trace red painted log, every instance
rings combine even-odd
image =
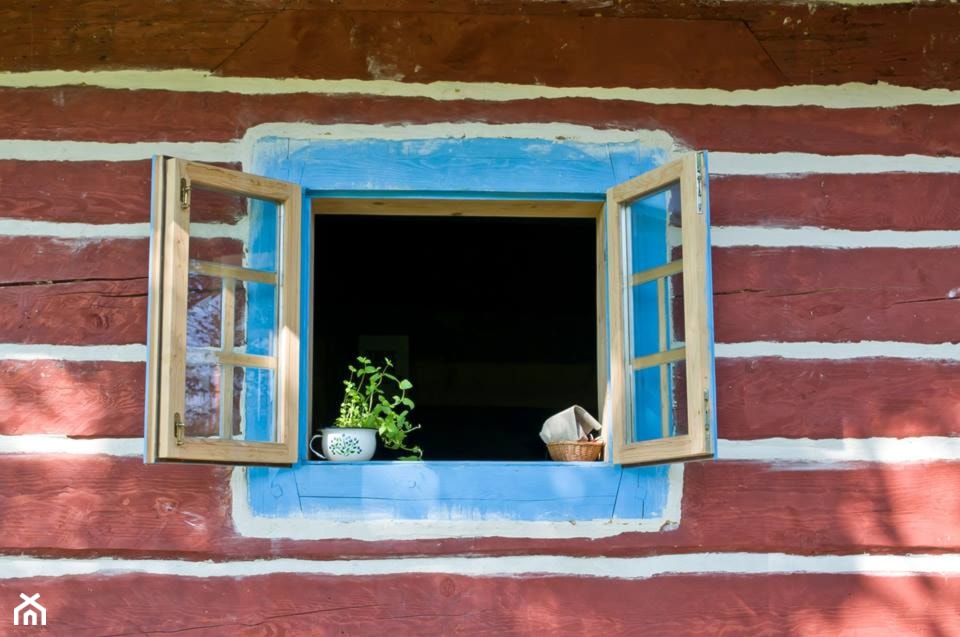
[[[769,437],[810,438],[941,436],[960,436],[960,365],[941,361],[908,361],[879,359],[863,361],[804,361],[773,359],[719,359],[717,363],[720,437],[732,439],[752,439]],[[143,364],[134,363],[37,361],[0,361],[0,435],[48,433],[82,437],[137,437],[142,435],[143,411]]]
[[[922,576],[894,577],[798,573],[742,576],[716,574],[664,576],[641,580],[564,577],[471,577],[430,573],[375,576],[328,576],[283,573],[246,577],[183,578],[171,575],[126,574],[0,580],[0,595],[16,604],[20,592],[38,593],[47,611],[47,634],[75,637],[124,634],[271,635],[339,634],[380,636],[384,634],[471,635],[634,635],[761,634],[828,635],[953,634],[960,631],[960,579]]]
[[[0,160],[0,217],[5,218],[82,223],[144,223],[150,220],[150,187],[151,169],[149,161],[102,162],[98,161],[65,162]],[[192,215],[192,221],[205,222],[234,223],[238,217],[235,210],[224,208],[209,209],[197,208]],[[79,122],[84,113],[57,109],[62,119],[59,125],[49,121],[47,131],[60,130],[68,133],[74,130],[69,122]],[[35,115],[42,119],[47,110],[45,106],[34,104],[25,109],[37,108]],[[149,105],[137,104],[141,117]],[[137,118],[131,114],[130,126],[135,128]],[[105,126],[107,121],[101,111],[100,124]],[[23,114],[24,122],[32,116],[28,112]],[[147,123],[141,121],[140,126],[149,131]],[[13,98],[19,91],[9,91],[8,95]],[[118,94],[114,94],[114,100],[124,101]],[[59,138],[64,136],[57,134],[50,137]]]
[[[758,341],[838,341],[885,340],[931,343],[956,342],[960,333],[957,287],[960,283],[960,251],[953,249],[862,249],[854,250],[732,248],[714,250],[714,276],[716,341],[721,342]]]
[[[0,273],[0,283],[17,284],[69,283],[83,281],[130,280],[146,278],[150,246],[147,239],[108,238],[102,239],[66,239],[30,236],[0,236],[0,252],[5,256]],[[195,239],[191,241],[191,255],[200,258],[224,260],[229,257],[232,264],[244,249],[238,240],[229,238]]]
[[[746,2],[620,3],[428,2],[424,0],[403,3],[363,0],[338,3],[336,11],[296,11],[310,4],[282,5],[275,0],[248,6],[204,6],[177,0],[166,2],[117,2],[107,9],[87,4],[70,7],[33,6],[8,11],[1,16],[12,27],[0,35],[0,70],[139,68],[197,68],[243,76],[279,76],[390,78],[424,82],[455,79],[595,86],[678,86],[746,88],[776,84],[837,83],[854,81],[953,87],[958,86],[957,45],[951,38],[958,28],[958,16],[950,5],[847,6],[761,5]]]
[[[839,438],[941,436],[960,436],[960,364],[944,361],[917,361],[886,359],[835,361],[764,358],[760,359],[717,359],[719,436],[723,438],[746,439],[773,437],[802,438]]]
[[[146,339],[146,309],[147,283],[145,277],[131,280],[71,282],[49,284],[41,283],[11,287],[0,287],[0,306],[5,309],[0,315],[0,342],[40,344],[115,344],[144,343]]]
[[[34,284],[69,283],[87,281],[128,281],[146,279],[149,248],[148,239],[63,239],[29,236],[0,236],[0,251],[4,256],[0,271],[0,284]]]
[[[960,254],[954,249],[864,249],[852,250],[731,248],[715,250],[714,273],[717,342],[760,341],[830,341],[889,340],[938,343],[957,339],[956,288]],[[146,279],[146,256],[134,256],[147,248],[144,240],[70,241],[18,237],[0,240],[16,256],[5,279],[15,285],[0,286],[0,302],[9,309],[0,318],[0,341],[33,343],[94,344],[144,342]],[[227,239],[203,242],[203,254],[237,253],[237,245]]]
[[[952,175],[929,174],[841,175],[821,174],[793,178],[739,177],[714,177],[711,184],[712,221],[717,225],[818,226],[859,230],[889,229],[900,230],[919,230],[956,229],[956,219],[960,212],[960,187]],[[149,221],[149,162],[42,162],[2,160],[0,164],[0,217],[32,220],[95,223],[143,223]],[[234,223],[236,215],[219,209],[194,211],[194,221]],[[537,102],[544,107],[536,113],[550,113],[549,103]],[[491,113],[500,106],[489,104]],[[455,103],[458,110],[464,103]],[[705,148],[717,147],[704,143]]]
[[[958,88],[960,82],[956,40],[945,46],[939,43],[955,34],[960,15],[947,4],[915,12],[913,6],[902,5],[902,9],[890,11],[888,7],[845,7],[836,12],[825,13],[796,6],[792,12],[766,11],[749,21],[750,28],[786,78],[793,84],[841,84],[849,82],[873,83],[882,81],[908,86]]]
[[[0,237],[0,250],[10,257],[0,270],[0,304],[5,310],[0,316],[0,342],[67,344],[111,344],[144,343],[146,338],[146,314],[148,243],[145,239],[72,240],[34,237]],[[242,254],[242,245],[236,239],[194,239],[190,255],[204,258]]]
[[[252,6],[209,6],[198,12],[195,5],[181,0],[170,2],[91,4],[55,10],[51,7],[6,3],[2,17],[11,27],[0,34],[0,67],[6,70],[110,68],[213,68],[269,19],[271,13],[263,3]]]
[[[144,367],[143,363],[77,362],[45,360],[35,361],[9,361],[0,361],[0,435],[35,434],[57,434],[78,437],[139,437],[143,435],[144,399]]]
[[[6,456],[0,466],[0,538],[0,553],[46,555],[111,555],[213,559],[284,557],[339,558],[373,556],[465,554],[509,554],[634,555],[727,551],[787,552],[799,554],[953,552],[960,550],[960,539],[954,531],[960,524],[960,495],[953,487],[960,478],[960,463],[834,466],[815,465],[775,466],[757,462],[710,462],[685,465],[681,523],[661,532],[631,533],[592,541],[507,538],[366,542],[349,539],[309,541],[271,540],[239,537],[232,525],[228,468],[163,464],[145,467],[139,458],[28,456]]]
[[[0,89],[0,98],[7,106],[7,116],[0,124],[0,137],[19,139],[59,139],[125,142],[149,140],[190,141],[226,141],[242,137],[248,128],[265,122],[298,121],[320,124],[352,123],[389,124],[471,121],[490,123],[559,122],[606,128],[663,130],[687,147],[719,151],[758,152],[794,151],[827,154],[850,153],[960,155],[960,141],[954,130],[960,106],[905,106],[897,108],[826,109],[812,106],[784,107],[657,105],[636,102],[583,99],[538,99],[506,102],[462,101],[438,101],[420,98],[333,96],[310,94],[268,95],[242,95],[231,93],[190,93],[152,90],[122,91],[77,87],[53,89]],[[36,184],[60,177],[57,169],[40,181],[23,178],[24,194],[13,194],[27,206],[37,198]],[[110,199],[109,181],[94,181],[94,192]],[[149,170],[144,163],[140,171],[144,180]],[[148,201],[146,185],[137,186]]]
[[[414,81],[456,80],[465,81],[497,81],[564,86],[662,86],[697,87],[706,84],[720,88],[776,86],[782,79],[778,70],[743,22],[583,18],[560,16],[535,17],[386,12],[285,11],[279,14],[239,48],[218,69],[226,75],[390,79]]]
[[[710,187],[712,222],[717,225],[761,225],[786,227],[811,226],[857,230],[889,229],[894,230],[957,230],[960,214],[960,184],[954,175],[938,174],[822,174],[783,178],[740,176],[713,178]]]
[[[150,165],[149,161],[123,162],[67,162],[2,160],[0,164],[0,216],[6,218],[93,223],[145,222],[149,220],[150,182]],[[43,116],[45,109],[38,106],[37,115]]]

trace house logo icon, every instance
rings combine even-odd
[[[13,620],[14,625],[33,626],[37,626],[39,621],[39,625],[46,626],[46,609],[36,601],[40,597],[39,593],[29,597],[21,592],[20,596],[24,601],[14,609]]]

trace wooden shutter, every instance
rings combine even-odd
[[[293,184],[175,158],[159,157],[154,159],[148,346],[148,376],[146,418],[146,461],[211,462],[230,464],[291,464],[297,459],[298,413],[300,187]]]
[[[612,442],[614,463],[643,464],[710,457],[714,454],[716,429],[711,272],[706,154],[693,153],[611,188],[607,193],[610,311],[611,402],[613,419]]]

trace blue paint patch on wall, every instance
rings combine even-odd
[[[296,140],[268,136],[255,143],[249,172],[300,183],[304,190],[301,251],[301,308],[301,428],[300,461],[293,469],[251,468],[248,473],[248,500],[254,515],[287,516],[298,513],[330,520],[413,519],[547,521],[657,518],[663,513],[668,497],[668,466],[624,468],[605,463],[562,463],[452,462],[338,464],[307,461],[310,357],[306,345],[311,324],[311,198],[326,196],[371,196],[512,199],[572,198],[603,201],[607,188],[664,163],[665,152],[632,143],[598,144],[562,140],[494,138],[408,140]],[[250,250],[260,250],[257,237]]]

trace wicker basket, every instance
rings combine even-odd
[[[603,441],[568,441],[551,443],[547,444],[549,454],[552,460],[557,461],[578,461],[587,462],[596,461],[599,457],[604,445]]]

